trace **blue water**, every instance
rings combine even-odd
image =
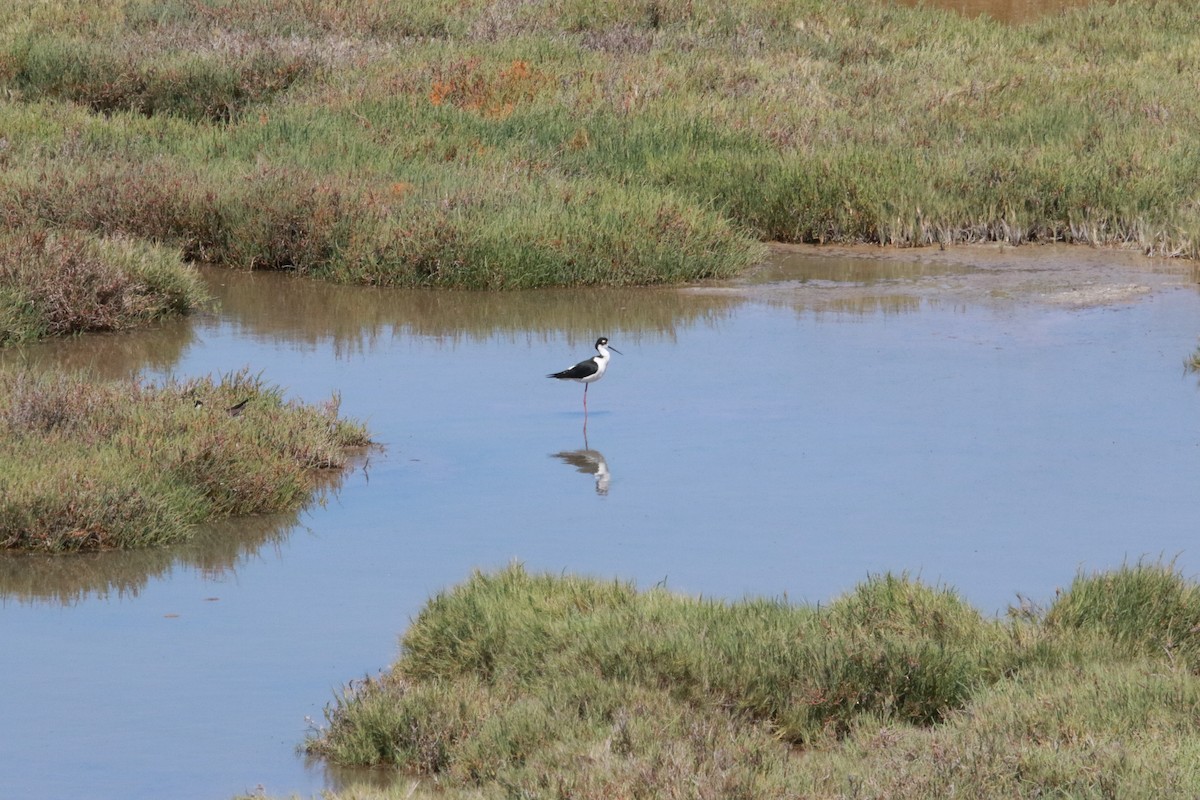
[[[345,681],[384,669],[397,655],[397,638],[428,596],[482,570],[520,560],[530,568],[614,577],[706,596],[784,595],[796,602],[826,602],[874,572],[906,572],[955,589],[986,613],[999,613],[1020,594],[1045,603],[1081,569],[1100,569],[1145,556],[1173,558],[1189,576],[1200,568],[1190,499],[1200,477],[1200,389],[1181,366],[1197,345],[1200,293],[1187,286],[1107,307],[1078,310],[1015,303],[915,304],[911,313],[816,313],[766,294],[709,296],[675,292],[550,293],[484,298],[319,287],[269,276],[229,276],[222,309],[155,333],[33,348],[34,361],[183,376],[250,368],[297,399],[319,401],[340,392],[343,413],[366,421],[382,448],[359,462],[318,505],[209,538],[218,543],[143,554],[106,554],[80,561],[0,559],[0,720],[0,798],[226,798],[261,786],[274,796],[313,795],[337,780],[296,752],[311,721]],[[590,391],[585,431],[581,387],[543,377],[586,356],[598,334],[623,351]],[[556,454],[582,451],[606,465],[605,485]]]

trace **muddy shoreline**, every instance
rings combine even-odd
[[[1084,308],[1131,302],[1151,294],[1195,286],[1198,267],[1195,261],[1152,257],[1129,251],[1059,244],[1013,246],[1002,243],[945,248],[887,248],[875,246],[809,246],[773,244],[770,258],[733,280],[689,290],[700,292],[729,293],[787,302],[812,310],[915,309],[923,306],[1035,304],[1066,308]]]

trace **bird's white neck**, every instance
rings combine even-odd
[[[610,353],[608,348],[603,345],[597,345],[598,354],[593,359],[597,368],[595,374],[589,380],[597,380],[604,375],[610,358]]]

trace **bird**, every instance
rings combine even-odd
[[[251,398],[247,397],[241,401],[225,409],[226,413],[232,417],[236,417],[242,414]],[[199,409],[205,405],[200,398],[194,398],[194,408]]]
[[[233,417],[240,416],[245,409],[250,398],[248,397],[225,409],[228,414]]]
[[[567,369],[545,376],[561,380],[570,380],[583,383],[585,387],[583,402],[585,413],[587,409],[586,399],[588,386],[592,383],[602,378],[607,368],[610,357],[610,351],[622,353],[614,347],[610,347],[606,337],[601,337],[596,340],[595,347],[597,355],[582,361]]]

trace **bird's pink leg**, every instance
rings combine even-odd
[[[587,407],[586,399],[587,395],[587,392],[589,385],[585,383],[585,390],[583,400],[583,404],[586,415]]]

